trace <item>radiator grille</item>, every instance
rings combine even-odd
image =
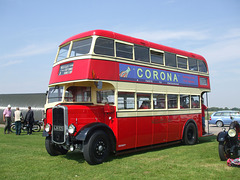
[[[65,141],[65,117],[64,108],[60,107],[55,107],[57,108],[53,108],[53,125],[52,140],[55,142],[61,144],[59,143],[64,143]]]

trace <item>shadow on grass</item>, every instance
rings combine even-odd
[[[110,155],[107,161],[108,162],[114,161],[116,159],[122,159],[133,156],[150,152],[161,151],[168,149],[175,148],[180,146],[184,146],[185,145],[181,143],[177,143],[175,144],[162,144],[165,146],[159,147],[152,146],[136,149],[134,149],[128,150],[119,154],[114,155]],[[69,152],[61,157],[71,160],[77,161],[79,163],[85,163],[85,160],[82,153],[79,151],[77,150],[73,152]],[[199,142],[198,144],[208,143],[215,142],[216,140],[216,136],[210,136],[208,137],[203,137],[199,138]]]
[[[84,163],[85,161],[85,160],[82,153],[79,151],[75,151],[73,152],[69,152],[65,155],[62,157],[67,159],[70,160],[74,160],[78,162],[79,163]]]
[[[217,140],[217,136],[215,135],[211,136],[205,137],[200,137],[199,140],[199,144],[207,143],[211,142],[215,142]]]

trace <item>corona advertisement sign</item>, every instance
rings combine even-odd
[[[140,82],[153,83],[160,84],[179,85],[185,86],[196,87],[198,86],[198,76],[196,75],[192,75],[184,73],[175,72],[157,69],[152,68],[148,68],[139,66],[123,64],[119,63],[119,69],[120,75],[119,73],[120,80],[135,81]]]

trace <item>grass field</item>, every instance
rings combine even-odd
[[[45,139],[40,132],[29,136],[23,133],[20,137],[13,134],[3,134],[3,128],[0,128],[0,179],[42,179],[56,180],[67,179],[218,179],[239,179],[239,175],[240,169],[235,167],[228,167],[226,163],[219,160],[218,153],[218,144],[215,136],[200,139],[200,143],[193,146],[177,145],[146,151],[124,155],[110,157],[108,162],[106,162],[100,165],[90,166],[85,162],[81,153],[77,152],[70,152],[64,155],[53,157],[46,152],[44,144]]]

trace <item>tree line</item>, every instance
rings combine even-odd
[[[224,108],[214,107],[210,107],[209,106],[208,111],[218,111],[227,110],[240,111],[240,108],[234,107],[235,108],[230,108],[226,107]]]

